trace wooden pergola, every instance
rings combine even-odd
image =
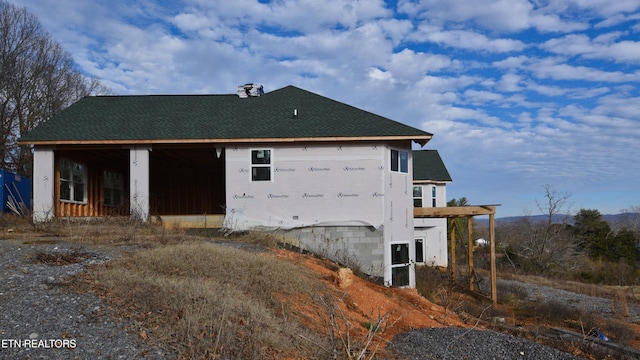
[[[448,218],[450,225],[451,268],[455,275],[456,264],[455,247],[455,218],[467,217],[468,235],[468,242],[469,276],[470,274],[469,287],[470,291],[475,292],[474,276],[473,241],[472,227],[473,223],[472,218],[479,215],[489,215],[490,257],[491,297],[494,306],[497,305],[497,279],[495,247],[495,214],[497,205],[476,205],[472,206],[443,207],[423,208],[414,208],[414,218]]]

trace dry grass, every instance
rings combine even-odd
[[[276,358],[293,356],[313,357],[325,340],[322,336],[312,333],[297,322],[296,314],[289,311],[289,304],[282,300],[288,295],[311,297],[320,290],[320,283],[309,270],[277,259],[269,254],[258,254],[205,242],[187,242],[144,250],[105,266],[96,268],[92,275],[124,317],[134,317],[140,324],[142,338],[171,346],[183,358],[201,358],[217,356],[224,358]]]

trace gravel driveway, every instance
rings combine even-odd
[[[132,335],[124,331],[122,324],[115,323],[109,310],[95,294],[79,294],[68,291],[62,285],[63,280],[82,271],[87,264],[103,262],[109,260],[112,256],[107,252],[86,246],[65,243],[43,244],[27,244],[12,240],[0,240],[0,359],[123,359],[152,358],[163,359],[171,356],[162,350],[141,348]],[[80,259],[80,263],[49,265],[35,262],[36,253],[49,254],[52,261],[64,254]]]
[[[532,284],[519,281],[499,279],[497,285],[508,285],[517,286],[523,289],[527,293],[529,298],[533,300],[556,301],[567,304],[576,309],[579,309],[585,312],[594,313],[604,317],[611,317],[615,315],[612,310],[616,308],[610,299],[582,294],[541,285]],[[640,308],[637,304],[629,303],[627,306],[629,316],[628,321],[634,323],[640,323]]]

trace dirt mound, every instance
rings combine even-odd
[[[301,264],[317,272],[332,291],[331,299],[325,299],[326,309],[319,309],[314,306],[310,306],[312,302],[307,302],[296,299],[287,303],[297,312],[304,313],[308,320],[306,325],[319,331],[325,330],[328,325],[326,311],[335,303],[340,307],[336,312],[337,320],[343,320],[340,331],[346,332],[344,324],[348,323],[350,335],[366,337],[369,330],[375,326],[377,331],[376,338],[382,340],[382,346],[391,340],[395,335],[417,329],[438,327],[467,327],[454,312],[448,311],[441,306],[432,303],[422,296],[414,289],[390,288],[378,285],[354,275],[351,270],[344,268],[338,268],[334,263],[308,255],[296,253],[284,250],[276,250],[279,257]]]

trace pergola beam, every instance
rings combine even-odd
[[[439,218],[447,218],[462,217],[482,215],[495,215],[497,205],[483,205],[479,206],[469,206],[447,207],[418,208],[414,208],[414,217]]]
[[[427,208],[414,208],[414,218],[446,218],[451,220],[451,226],[450,241],[452,254],[451,259],[452,273],[455,273],[455,268],[456,264],[455,257],[455,223],[453,219],[461,217],[467,217],[468,235],[468,247],[469,269],[470,277],[469,286],[471,291],[475,291],[473,279],[475,270],[473,264],[473,248],[472,225],[472,217],[480,215],[489,215],[490,255],[491,298],[494,306],[497,306],[497,280],[496,259],[495,252],[496,248],[495,243],[495,214],[497,205],[479,205],[477,206],[439,207]]]

